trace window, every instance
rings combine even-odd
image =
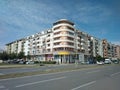
[[[39,40],[39,37],[36,39]]]
[[[60,29],[60,25],[59,27],[54,28],[54,30]]]
[[[74,28],[67,26],[67,28],[74,31]]]
[[[69,40],[74,40],[74,38],[68,37],[66,38]]]
[[[53,39],[55,40],[59,40],[61,38],[59,37],[55,38]]]
[[[48,52],[50,52],[50,49],[47,49]]]
[[[39,48],[39,46],[36,47]]]
[[[50,42],[50,38],[49,40],[46,41],[49,42]]]
[[[54,45],[59,45],[61,43],[54,43]]]
[[[60,32],[56,32],[56,33],[53,34],[56,35],[60,34]]]
[[[50,46],[50,44],[47,45]]]
[[[66,44],[73,46],[74,46],[74,43],[69,42]]]
[[[48,34],[48,37],[50,37],[50,34]]]

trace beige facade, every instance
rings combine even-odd
[[[116,45],[116,55],[115,53],[116,57],[116,58],[120,59],[120,46]]]

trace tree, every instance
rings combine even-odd
[[[17,57],[17,58],[21,59],[25,57],[24,52],[20,52]]]
[[[29,55],[26,56],[28,60],[29,59],[32,57]]]
[[[16,59],[17,58],[17,54],[13,52],[14,53],[9,54],[9,59]]]
[[[1,53],[0,54],[0,59],[3,60],[8,60],[9,56],[7,52],[3,52]]]
[[[96,58],[97,62],[98,60],[99,62],[104,60],[104,58],[99,55],[97,55]]]
[[[9,59],[8,58],[8,54],[6,52],[2,52],[1,54],[0,52],[0,59],[5,60]]]

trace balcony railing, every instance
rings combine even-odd
[[[62,33],[55,35],[54,34],[53,38],[65,36],[68,36],[74,38],[75,36],[74,35],[66,34],[60,34]]]

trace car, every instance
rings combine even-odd
[[[90,64],[88,63],[90,62],[86,61],[87,62],[83,61],[79,63],[84,64]]]
[[[97,60],[97,64],[100,65],[104,65],[104,62],[102,61],[98,62]]]
[[[114,65],[115,64],[119,64],[119,60],[113,60]]]
[[[111,60],[105,60],[104,63],[107,64],[111,64]]]
[[[26,64],[34,64],[34,61],[27,61]]]
[[[22,61],[20,61],[19,64],[24,64],[24,62]]]

